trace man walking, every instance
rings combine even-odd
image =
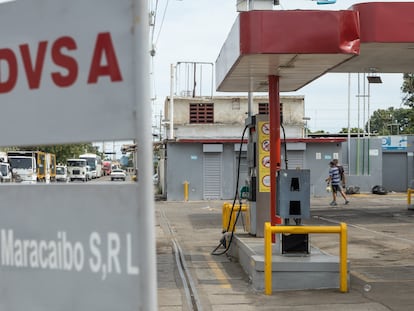
[[[341,181],[341,175],[339,169],[335,164],[336,163],[332,161],[328,164],[330,165],[329,174],[328,178],[325,180],[328,184],[330,183],[332,190],[333,201],[329,204],[332,206],[336,206],[337,204],[336,200],[337,198],[337,191],[341,194],[345,201],[345,204],[348,204],[349,202],[345,194],[340,185]]]
[[[343,166],[339,165],[338,163],[338,159],[333,159],[332,161],[337,168],[338,168],[340,176],[341,184],[343,190],[346,189],[346,181],[345,174]]]

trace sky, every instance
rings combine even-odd
[[[158,130],[161,120],[166,118],[162,114],[165,99],[170,93],[170,67],[180,62],[193,62],[214,64],[236,18],[238,14],[236,7],[237,0],[149,0],[149,9],[154,12],[154,26],[150,34],[155,53],[151,60],[151,90],[154,133]],[[305,99],[305,116],[309,118],[308,126],[311,131],[322,130],[326,132],[335,133],[348,126],[348,102],[350,102],[350,111],[349,118],[351,127],[362,127],[368,117],[367,105],[358,94],[358,74],[351,74],[350,95],[348,99],[348,74],[326,74],[296,92],[282,93],[280,95],[303,95]],[[402,74],[384,74],[380,73],[383,83],[378,85],[371,85],[369,103],[371,113],[378,109],[386,109],[390,107],[402,108],[402,94],[400,90],[402,83]],[[308,0],[281,0],[278,9],[289,10],[297,9],[336,10],[346,9],[356,3],[374,1],[337,0],[336,4],[328,5],[317,5],[316,1]],[[118,151],[123,143],[130,143],[129,142],[106,143],[105,151]],[[232,94],[214,92],[214,94],[223,96]],[[364,89],[361,81],[360,90]],[[261,96],[267,93],[256,93]],[[203,82],[211,84],[209,80]],[[360,81],[364,80],[361,74]],[[0,0],[1,3],[8,0]]]
[[[237,0],[159,0],[156,7],[156,0],[151,0],[152,10],[156,12],[155,19],[155,27],[152,34],[153,42],[156,53],[152,60],[152,91],[154,118],[154,126],[159,125],[160,115],[165,99],[170,93],[170,67],[180,62],[198,62],[215,63],[220,51],[237,16],[236,6]],[[305,95],[305,116],[309,118],[308,125],[311,131],[322,130],[331,133],[336,133],[342,129],[348,127],[348,102],[350,109],[349,120],[351,128],[359,126],[361,129],[368,118],[368,98],[360,95],[368,95],[366,82],[364,94],[364,75],[355,73],[350,75],[350,85],[348,81],[348,74],[329,73],[323,76],[295,92],[283,93],[280,95]],[[401,74],[383,74],[379,73],[384,83],[370,86],[369,108],[370,114],[377,109],[386,109],[390,107],[403,108],[401,88],[403,80]],[[316,1],[306,0],[280,0],[280,8],[285,10],[302,9],[329,10],[340,10],[347,9],[356,3],[375,1],[363,1],[337,0],[337,4],[327,5],[317,5]],[[231,93],[216,92],[213,94],[224,96]],[[261,96],[267,93],[256,93]],[[358,91],[358,78],[360,82]]]

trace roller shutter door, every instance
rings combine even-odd
[[[288,162],[288,168],[290,169],[294,169],[298,168],[303,169],[304,167],[304,151],[293,151],[291,150],[287,152]],[[284,167],[284,162],[283,165]]]
[[[204,153],[203,170],[203,183],[204,187],[203,192],[204,199],[207,200],[221,199],[222,196],[221,193],[222,184],[221,171],[222,156],[221,153]]]
[[[383,168],[382,174],[383,178],[383,182],[382,184],[386,189],[390,191],[403,192],[407,191],[408,179],[408,174],[407,153],[383,153],[383,160],[382,164]]]

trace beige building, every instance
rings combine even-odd
[[[171,132],[170,121],[166,125],[166,131],[167,137],[177,139],[175,140],[186,139],[201,138],[205,139],[234,138],[239,138],[242,133],[245,123],[245,121],[249,114],[248,96],[216,96],[214,97],[173,97],[173,136],[171,137]],[[285,127],[286,137],[293,138],[297,138],[304,137],[304,96],[281,96],[280,100],[283,106],[283,124]],[[250,111],[250,115],[263,114],[268,114],[268,96],[254,96]],[[165,118],[169,119],[171,115],[170,99],[168,96],[164,105]]]
[[[159,169],[162,192],[169,200],[184,200],[184,185],[188,185],[188,200],[215,199],[233,199],[237,187],[243,185],[248,177],[247,152],[248,133],[242,136],[249,115],[268,114],[269,108],[267,96],[254,96],[249,108],[248,96],[217,96],[215,97],[173,97],[173,114],[171,114],[169,97],[165,102],[165,113],[166,119],[173,115],[173,122],[166,122],[166,137],[161,154]],[[286,138],[299,139],[304,137],[304,96],[281,96],[281,101],[283,108],[283,125],[286,134]],[[240,176],[237,182],[238,171]]]

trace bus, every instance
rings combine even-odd
[[[101,157],[98,155],[90,153],[86,153],[79,156],[80,159],[85,159],[87,163],[88,166],[90,166],[93,178],[98,178],[103,176],[102,163]]]

